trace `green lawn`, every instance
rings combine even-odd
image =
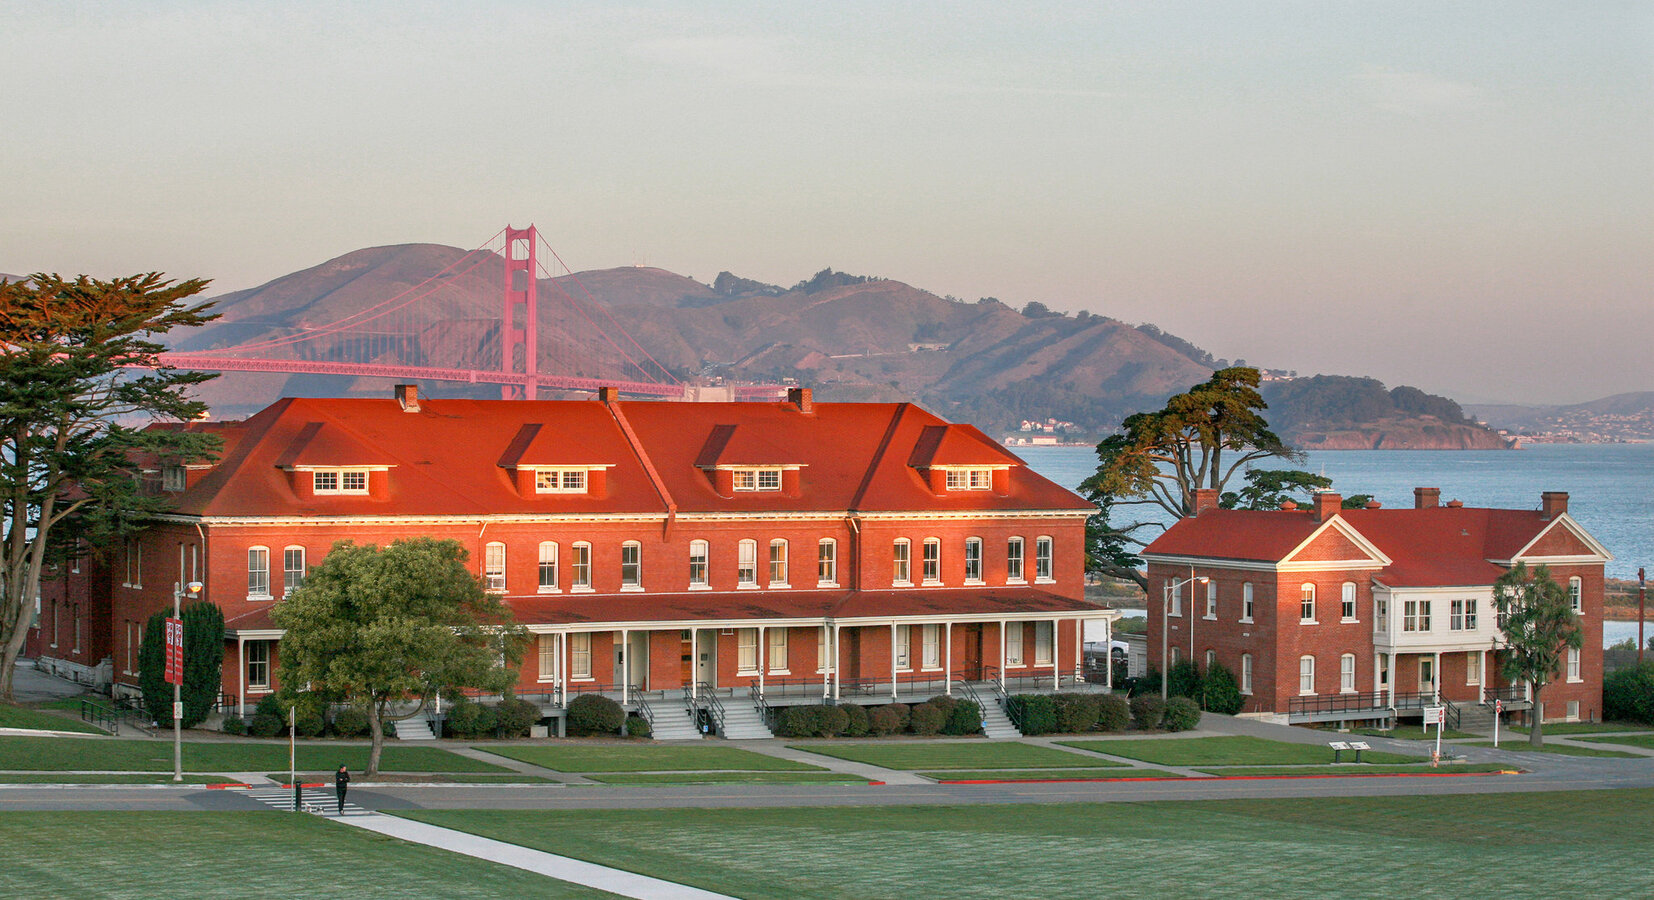
[[[556,783],[556,779],[519,773],[503,774],[448,773],[425,774],[420,773],[410,773],[411,777],[417,778],[420,783],[443,784],[527,784]],[[315,772],[301,772],[296,774],[301,784],[321,783],[330,786],[333,782],[335,771]],[[290,784],[288,772],[269,773],[267,777],[282,784]],[[399,776],[393,773],[382,777],[394,780]],[[365,785],[374,783],[357,780],[356,784]]]
[[[1208,768],[1198,770],[1209,774],[1227,776],[1282,776],[1329,775],[1348,776],[1394,774],[1424,774],[1428,775],[1494,772],[1511,770],[1511,766],[1503,764],[1444,764],[1434,768],[1424,764],[1402,765],[1369,765],[1364,763],[1359,765],[1348,765]]]
[[[1654,726],[1635,723],[1596,723],[1575,722],[1571,723],[1550,723],[1543,725],[1542,735],[1575,735],[1632,732],[1654,732]],[[1502,740],[1504,734],[1519,734],[1525,738],[1528,733],[1527,729],[1503,728],[1501,735]]]
[[[5,882],[9,896],[135,900],[220,897],[325,900],[360,900],[365,897],[475,898],[521,897],[594,900],[614,895],[332,823],[318,817],[270,812],[10,812],[0,815],[0,858],[5,858]]]
[[[818,771],[822,768],[734,748],[713,746],[668,746],[596,743],[573,744],[481,746],[475,749],[561,772],[654,772],[703,770]]]
[[[1303,744],[1280,742],[1245,736],[1218,736],[1214,737],[1171,739],[1136,739],[1097,741],[1063,741],[1063,745],[1163,765],[1188,766],[1321,764],[1333,762],[1334,752],[1323,744]],[[1378,763],[1406,763],[1418,761],[1421,757],[1366,750],[1362,755],[1363,760]]]
[[[1348,740],[1364,736],[1409,740],[1424,740],[1435,741],[1437,731],[1433,728],[1426,731],[1410,726],[1402,726],[1388,731],[1382,729],[1366,727],[1351,729],[1348,735],[1329,733],[1327,740]],[[1454,730],[1445,730],[1442,734],[1442,740],[1453,740],[1483,737],[1479,734]]]
[[[820,900],[945,897],[955,900],[995,900],[1010,895],[1045,898],[1163,898],[1170,895],[1216,899],[1315,898],[1352,894],[1441,899],[1532,896],[1559,885],[1609,886],[1620,896],[1645,896],[1654,888],[1643,831],[1627,824],[1654,819],[1654,789],[1579,792],[1094,804],[641,810],[407,811],[400,815],[674,880],[752,900]]]
[[[108,734],[103,730],[83,722],[78,719],[54,714],[15,704],[0,702],[0,728],[11,728],[78,732],[93,734]],[[77,701],[73,707],[78,716],[79,705]]]
[[[0,772],[0,783],[11,784],[158,784],[169,785],[174,783],[170,773],[122,773],[100,774],[38,773],[16,773]],[[185,773],[184,784],[219,784],[236,783],[231,779],[219,776]]]
[[[0,771],[56,771],[71,770],[152,772],[172,770],[174,745],[168,740],[150,740],[32,737],[0,737]],[[230,742],[186,742],[182,750],[185,772],[267,772],[287,767],[289,758],[286,744]],[[509,770],[432,747],[385,746],[380,769],[386,772],[505,772]],[[300,744],[297,749],[298,766],[307,770],[334,770],[342,763],[356,771],[365,770],[369,749],[366,745]]]
[[[847,744],[821,743],[792,747],[799,750],[897,770],[1034,768],[1107,767],[1111,762],[1036,745],[1018,743],[956,742],[914,742]]]
[[[1582,737],[1581,740],[1587,740],[1591,743],[1608,743],[1625,745],[1654,750],[1654,734],[1642,734],[1640,735],[1612,736],[1598,736]]]
[[[664,772],[595,774],[586,776],[595,781],[614,784],[656,785],[665,784],[712,784],[723,783],[746,784],[766,784],[833,783],[868,784],[868,779],[849,774],[820,771],[805,772],[785,771],[766,772],[692,772],[674,773]]]
[[[1572,756],[1614,758],[1643,758],[1641,754],[1637,754],[1609,749],[1600,749],[1547,742],[1537,750],[1541,752]],[[1510,740],[1501,739],[1499,749],[1514,752],[1533,752],[1535,748],[1530,747],[1525,736]],[[1456,745],[1474,747],[1493,748],[1492,741],[1481,741]],[[1604,738],[1604,741],[1614,739]]]
[[[1085,780],[1114,780],[1138,778],[1180,778],[1184,776],[1154,769],[1121,767],[1117,768],[1069,768],[1036,770],[1026,769],[987,771],[942,771],[917,773],[925,777],[939,781],[996,781]]]

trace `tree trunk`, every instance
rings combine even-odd
[[[378,774],[384,739],[384,728],[382,718],[382,711],[379,704],[375,702],[369,702],[367,709],[367,716],[370,729],[371,741],[370,755],[365,775],[373,776]]]
[[[1532,720],[1530,727],[1529,743],[1531,747],[1537,749],[1543,746],[1542,724],[1544,719],[1544,707],[1539,698],[1539,691],[1537,686],[1534,691],[1534,697],[1532,711]]]

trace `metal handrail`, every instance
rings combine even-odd
[[[773,711],[765,696],[765,689],[755,684],[749,688],[749,694],[754,703],[754,707],[764,722],[768,723]]]
[[[696,688],[697,700],[703,703],[712,713],[717,734],[724,734],[726,727],[726,714],[722,704],[715,695],[714,689],[710,684],[703,682],[696,682]]]
[[[1018,730],[1022,730],[1020,711],[1014,708],[1002,679],[994,678],[986,681],[994,687],[996,700],[1007,717]],[[997,668],[993,668],[996,673]]]
[[[1289,698],[1288,715],[1307,715],[1311,714],[1378,710],[1393,706],[1400,708],[1412,708],[1408,695],[1396,694],[1394,703],[1389,702],[1386,692],[1376,691],[1332,695]],[[1428,697],[1432,695],[1422,694],[1417,697]]]
[[[652,731],[654,727],[654,713],[643,696],[640,688],[636,685],[630,685],[628,691],[628,701],[634,705],[644,720],[649,723]]]
[[[964,698],[973,702],[978,706],[979,712],[979,721],[981,718],[981,712],[984,708],[983,701],[969,681],[963,679],[959,679],[954,682],[954,686],[962,693]]]
[[[120,716],[117,712],[82,698],[80,702],[80,713],[82,721],[95,725],[112,733],[119,733]]]
[[[1517,684],[1499,688],[1484,688],[1482,703],[1489,706],[1496,700],[1507,702],[1524,702],[1528,700],[1526,684]]]

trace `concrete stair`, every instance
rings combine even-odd
[[[990,689],[988,693],[978,692],[979,696],[984,696],[982,717],[985,724],[984,733],[988,738],[1020,738],[1024,736],[1011,721],[998,701],[994,699]]]
[[[773,739],[774,735],[764,722],[758,710],[746,698],[728,698],[723,701],[725,719],[723,737],[732,740],[746,740]]]
[[[430,722],[421,715],[395,722],[395,737],[402,741],[434,741],[436,737],[431,728]]]
[[[652,724],[652,737],[656,740],[680,740],[697,739],[702,737],[695,720],[680,704],[672,704],[661,707],[652,706],[654,717]]]
[[[1457,706],[1460,714],[1460,730],[1480,734],[1491,733],[1493,726],[1494,714],[1491,707],[1478,703],[1462,703]]]

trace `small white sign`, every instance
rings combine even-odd
[[[183,702],[179,701],[173,703],[173,718],[176,720],[181,720],[184,716],[184,707]]]
[[[1423,724],[1440,726],[1444,724],[1444,719],[1445,707],[1437,706],[1423,708]]]

